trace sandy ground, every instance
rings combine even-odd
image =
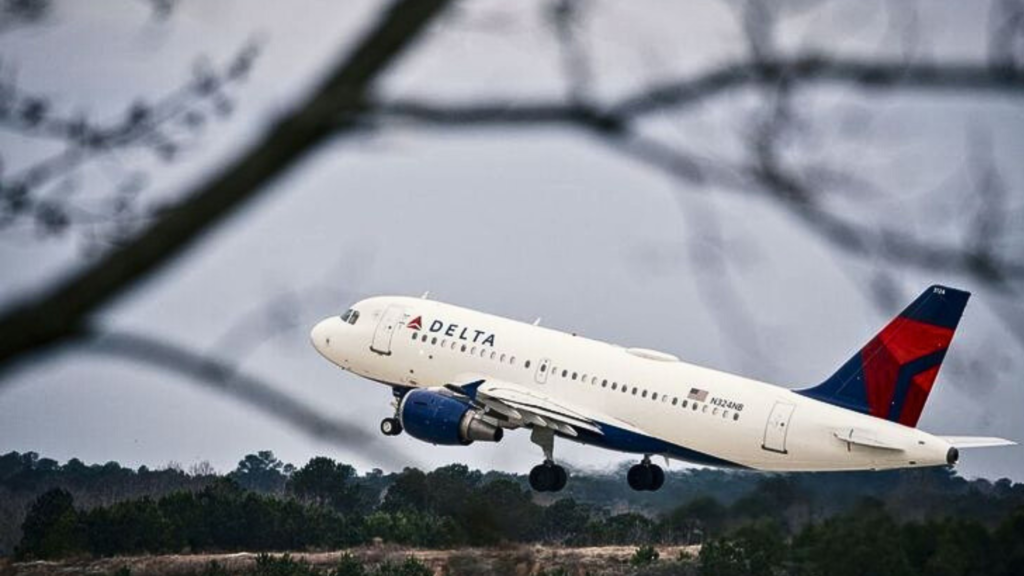
[[[625,570],[636,548],[632,546],[616,546],[573,548],[530,546],[518,546],[491,548],[464,548],[449,550],[423,550],[384,546],[373,546],[326,552],[292,552],[293,557],[321,567],[333,566],[346,551],[367,562],[401,561],[407,557],[415,557],[433,569],[436,574],[509,574],[527,576],[539,571],[563,567],[571,574],[617,574]],[[85,559],[44,562],[0,563],[0,574],[7,576],[94,574],[110,574],[124,567],[130,568],[132,576],[183,575],[201,571],[209,562],[215,562],[232,572],[251,567],[257,555],[252,553],[194,554]],[[681,551],[696,557],[700,547],[657,546],[661,558],[660,563],[677,562]]]

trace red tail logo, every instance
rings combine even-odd
[[[418,316],[406,324],[408,329],[419,330],[422,328],[422,316]]]

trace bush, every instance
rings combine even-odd
[[[386,561],[380,564],[374,572],[374,576],[433,576],[433,572],[424,564],[418,560],[410,557],[400,564],[396,564]]]
[[[658,551],[652,546],[646,545],[644,546],[638,547],[630,559],[630,564],[636,567],[643,567],[651,565],[659,559],[660,555]]]
[[[254,569],[252,573],[256,576],[320,576],[319,571],[313,568],[308,562],[293,559],[288,553],[281,556],[275,556],[264,553],[257,556]]]

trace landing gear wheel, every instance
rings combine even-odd
[[[387,436],[395,436],[401,434],[403,428],[400,422],[397,418],[384,418],[380,424],[380,429],[383,434]]]
[[[664,483],[665,477],[663,470],[659,466],[648,463],[643,463],[632,466],[627,473],[627,482],[632,489],[638,491],[655,491],[661,488]]]
[[[564,468],[549,462],[533,467],[530,473],[529,478],[530,485],[533,490],[540,492],[556,492],[562,490],[567,483],[568,475]]]

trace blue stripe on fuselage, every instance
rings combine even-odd
[[[741,465],[656,438],[599,422],[594,422],[604,434],[600,434],[577,428],[579,437],[575,438],[568,436],[563,437],[599,447],[618,451],[642,454],[665,455],[678,459],[698,464],[732,468],[747,468]]]

